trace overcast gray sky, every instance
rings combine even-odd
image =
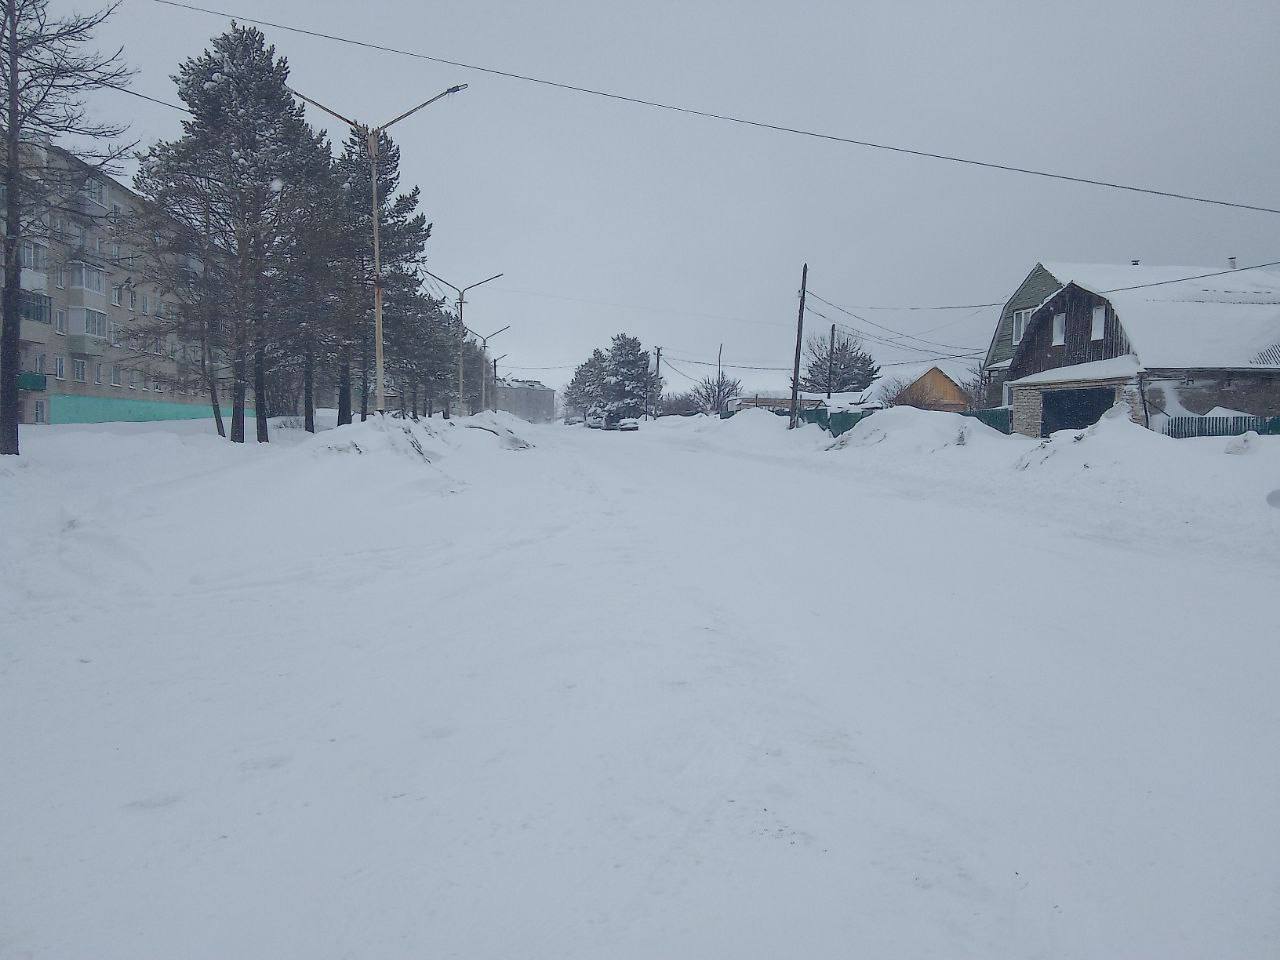
[[[454,82],[471,87],[396,127],[405,183],[421,185],[424,211],[435,224],[429,267],[461,285],[501,271],[505,278],[473,293],[467,325],[482,332],[512,324],[492,345],[525,375],[561,385],[591,349],[622,329],[666,348],[666,356],[713,360],[722,342],[728,364],[789,365],[801,262],[809,261],[811,289],[846,306],[973,303],[1005,299],[1037,259],[1220,265],[1280,260],[1280,216],[1226,209],[959,166],[674,114],[263,28],[290,64],[295,87],[351,116],[381,122]],[[1272,0],[1034,3],[778,2],[551,0],[536,4],[511,0],[205,0],[208,7],[644,98],[908,147],[1280,207],[1280,56],[1280,4]],[[124,45],[140,92],[176,100],[171,73],[227,25],[227,19],[128,0],[100,42]],[[885,325],[954,345],[986,347],[991,311],[862,314]],[[179,113],[120,94],[103,92],[94,107],[114,119],[128,119],[144,143],[179,135]],[[748,387],[782,386],[787,375],[738,370]],[[918,357],[914,352],[872,344],[883,362]],[[314,110],[310,119],[340,141],[345,133]]]

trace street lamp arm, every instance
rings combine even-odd
[[[410,116],[429,105],[449,95],[466,89],[468,84],[462,84],[451,87],[437,95],[405,112],[377,128],[375,132],[380,132],[387,129],[392,125]]]
[[[424,268],[421,268],[423,273],[448,287],[461,297],[463,290],[460,289],[447,281]]]
[[[312,99],[304,95],[290,87],[286,87],[292,94],[307,103],[342,121],[352,128],[359,128],[361,125]]]
[[[492,333],[485,337],[480,338],[485,341],[486,341],[509,329],[510,329],[510,325],[508,325]]]
[[[462,288],[460,295],[465,294],[465,292],[496,279],[500,278],[504,275],[500,273],[486,279]]]

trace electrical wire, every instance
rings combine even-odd
[[[573,92],[704,118],[820,140],[1000,171],[1136,193],[1264,213],[1280,214],[1280,209],[1086,177],[1058,173],[875,142],[666,103],[464,62],[333,34],[230,13],[176,0],[151,0],[157,4],[231,19],[382,52],[441,64]]]
[[[808,289],[807,295],[861,322],[900,337],[926,344],[936,349],[941,348],[951,350],[971,350],[976,348],[943,343],[931,340],[897,330],[860,316],[849,309],[824,298],[813,291]]]

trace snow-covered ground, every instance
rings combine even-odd
[[[282,429],[269,447],[227,445],[201,424],[31,429],[22,459],[0,463],[0,855],[0,957],[9,958],[664,958],[1272,958],[1280,954],[1279,513],[1265,498],[1280,485],[1280,438],[1169,441],[1115,420],[1044,445],[950,415],[896,410],[875,414],[836,444],[814,426],[788,433],[770,413],[647,423],[635,435],[523,424],[500,415],[414,426],[371,422],[313,436]]]

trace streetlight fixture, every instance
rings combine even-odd
[[[502,277],[502,272],[486,279],[460,288],[423,268],[423,273],[454,291],[457,295],[457,308],[460,331],[458,354],[458,404],[461,409],[463,397],[463,364],[465,340],[468,331],[463,320],[463,310],[466,292],[483,284]],[[483,390],[483,376],[481,380]]]
[[[286,88],[301,100],[331,115],[365,136],[371,164],[372,226],[374,262],[375,361],[376,408],[379,415],[385,411],[383,328],[382,311],[382,285],[380,256],[379,209],[377,185],[378,137],[385,130],[444,97],[466,89],[468,84],[460,84],[449,88],[378,127],[369,127],[348,118],[291,88]]]
[[[493,409],[497,411],[497,397],[498,385],[497,366],[499,361],[504,359],[510,354],[505,354],[494,358],[492,362],[494,383],[495,382],[494,390]]]
[[[482,336],[474,331],[468,330],[471,334],[481,341],[481,345],[482,363],[485,363],[487,351],[487,341],[510,328],[510,324],[486,336]],[[486,402],[486,390],[483,372],[481,378],[481,410],[488,409]],[[496,379],[496,365],[495,367],[495,381]]]

